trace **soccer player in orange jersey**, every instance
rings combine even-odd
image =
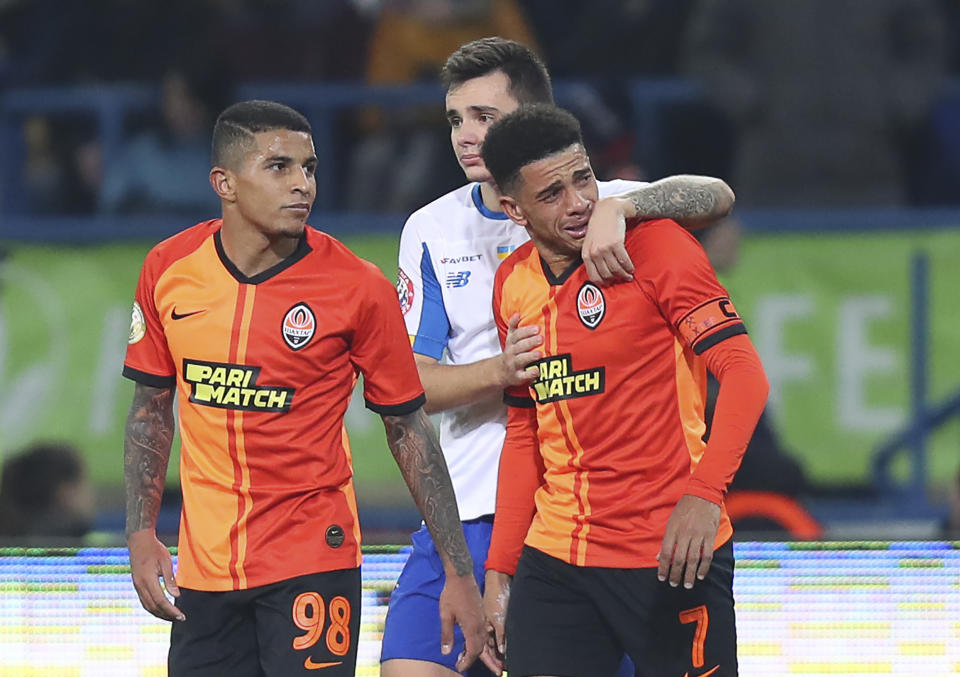
[[[769,384],[739,316],[694,237],[672,220],[646,221],[627,233],[625,246],[635,266],[634,281],[602,289],[589,281],[581,259],[581,245],[591,217],[605,210],[627,220],[638,215],[629,197],[598,198],[597,186],[575,117],[560,109],[536,104],[504,117],[489,130],[482,149],[485,164],[502,192],[501,205],[512,220],[526,228],[532,241],[516,250],[498,269],[494,285],[494,314],[503,342],[516,325],[536,327],[544,340],[532,385],[507,389],[508,423],[500,467],[494,528],[487,564],[485,607],[511,675],[611,675],[625,651],[641,675],[737,675],[731,528],[722,500],[764,405]],[[703,408],[707,369],[721,383],[710,443],[703,444]]]
[[[342,424],[356,378],[362,373],[366,405],[382,416],[391,450],[440,551],[446,574],[440,640],[450,651],[455,621],[467,639],[461,670],[480,653],[484,641],[481,601],[447,469],[431,424],[422,408],[424,398],[393,287],[373,265],[356,257],[339,242],[306,224],[314,199],[316,158],[309,123],[300,113],[274,102],[252,101],[232,105],[220,115],[213,133],[211,185],[222,201],[222,217],[196,225],[156,245],[147,256],[137,287],[124,372],[136,384],[125,435],[126,530],[134,585],[145,609],[171,622],[170,675],[286,676],[299,674],[354,675],[360,608],[360,532],[352,480],[351,453]],[[174,396],[178,400],[183,500],[176,579],[168,550],[156,537],[155,526],[171,448]],[[160,579],[177,604],[166,598]]]

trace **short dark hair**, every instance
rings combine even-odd
[[[213,133],[211,156],[212,165],[232,168],[236,168],[237,164],[253,146],[255,133],[280,129],[313,134],[310,124],[305,116],[292,108],[278,102],[259,100],[250,100],[233,104],[227,108],[218,116]]]
[[[520,104],[553,103],[553,93],[549,74],[544,64],[530,48],[518,42],[498,37],[486,37],[465,44],[450,55],[441,70],[440,78],[445,90],[449,91],[469,80],[486,75],[498,70],[503,72],[509,79],[508,91]]]
[[[484,162],[494,181],[502,192],[510,192],[522,168],[527,165],[564,150],[575,144],[584,145],[579,121],[569,112],[559,107],[543,104],[536,104],[521,107],[494,123],[487,133],[481,151]]]

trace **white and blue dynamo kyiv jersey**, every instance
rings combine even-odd
[[[414,352],[453,364],[468,364],[497,355],[501,350],[492,310],[492,291],[495,272],[500,262],[529,239],[526,229],[512,222],[505,213],[490,211],[482,202],[479,182],[453,190],[410,215],[402,232],[399,251],[398,295]],[[487,400],[442,412],[439,437],[457,497],[460,519],[467,520],[494,513],[499,458],[505,434],[506,410],[500,392]],[[619,194],[643,185],[637,182],[616,180],[598,183],[600,197]]]

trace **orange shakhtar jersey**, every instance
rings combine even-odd
[[[520,314],[520,326],[537,325],[544,340],[538,378],[530,387],[508,388],[504,399],[513,407],[535,407],[536,416],[511,416],[504,451],[505,459],[519,420],[526,426],[516,438],[529,437],[534,454],[539,447],[543,477],[534,497],[536,509],[524,543],[576,566],[655,568],[668,517],[685,492],[716,498],[691,489],[691,479],[703,455],[704,411],[707,374],[702,351],[746,330],[696,239],[672,220],[648,221],[628,232],[625,245],[635,265],[634,281],[601,288],[590,282],[580,261],[557,279],[543,262],[532,242],[518,249],[498,268],[494,290],[494,313],[503,343],[510,316]],[[729,519],[723,509],[715,545],[720,546],[733,535]],[[499,557],[492,545],[491,558]],[[511,562],[500,570],[511,571]]]
[[[358,375],[362,374],[367,407],[384,415],[405,415],[422,405],[424,397],[393,286],[372,263],[362,260],[333,238],[308,226],[293,254],[269,270],[248,279],[225,256],[220,238],[221,219],[201,223],[155,246],[146,258],[137,287],[124,376],[152,387],[176,387],[181,441],[180,475],[183,499],[179,539],[177,582],[185,588],[214,591],[246,589],[310,573],[357,567],[360,563],[360,532],[352,478],[351,452],[342,422]]]

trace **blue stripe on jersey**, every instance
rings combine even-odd
[[[450,330],[450,326],[444,305],[441,286],[434,270],[427,245],[422,243],[421,272],[423,291],[423,302],[419,324],[413,345],[413,352],[440,360],[446,346]]]
[[[490,219],[499,220],[506,220],[510,217],[503,212],[499,212],[493,211],[486,207],[483,202],[480,183],[476,183],[471,193],[474,204],[483,216]]]

